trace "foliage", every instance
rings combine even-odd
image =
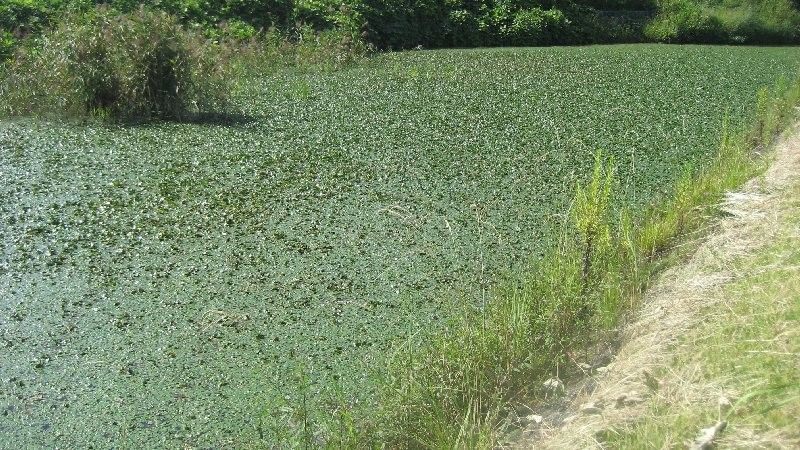
[[[54,5],[57,4],[57,0],[5,0],[0,6],[0,29],[5,29],[16,33],[21,36],[40,31],[50,25],[51,17],[53,13]]]
[[[563,367],[567,351],[575,350],[577,344],[597,330],[595,317],[602,315],[614,318],[616,311],[608,305],[621,303],[621,291],[615,283],[625,268],[619,264],[625,248],[615,246],[617,241],[611,239],[608,211],[613,169],[599,154],[593,175],[586,188],[580,187],[576,197],[574,215],[577,234],[571,232],[518,284],[500,289],[488,304],[467,312],[426,343],[409,342],[389,359],[379,401],[384,415],[378,422],[386,424],[388,445],[395,448],[491,448],[498,437],[495,432],[514,407],[543,393],[541,384],[547,374],[566,375],[569,371]]]
[[[325,71],[338,69],[358,62],[371,53],[373,49],[344,28],[338,28],[322,31],[315,31],[311,26],[299,26],[288,36],[272,28],[249,39],[230,38],[227,34],[221,34],[217,39],[230,57],[230,66],[240,77],[271,72],[290,67],[301,70]]]
[[[771,43],[776,44],[796,42],[800,34],[800,14],[790,0],[768,0],[756,2],[729,2],[722,4],[704,4],[689,0],[665,0],[660,5],[660,13],[644,30],[648,39],[658,42],[697,43],[721,43],[756,44]]]
[[[0,63],[10,58],[20,39],[29,35],[39,33],[50,24],[51,7],[49,1],[37,0],[8,0],[0,4]]]
[[[182,28],[174,18],[164,13],[139,9],[129,14],[119,15],[106,8],[100,8],[83,15],[74,15],[62,22],[59,27],[19,50],[7,69],[8,74],[0,85],[0,96],[4,101],[4,113],[14,115],[37,113],[52,113],[70,116],[97,116],[115,119],[146,119],[151,117],[180,118],[192,113],[222,107],[226,93],[224,64],[205,41]]]
[[[514,17],[509,32],[511,42],[520,45],[546,45],[560,43],[564,37],[564,31],[568,27],[569,22],[563,12],[557,9],[544,10],[540,8],[530,8],[518,11]]]
[[[0,62],[4,61],[10,58],[13,53],[14,48],[16,43],[14,38],[12,34],[4,30],[0,29]]]
[[[791,43],[800,38],[798,12],[791,0],[660,0],[452,0],[215,0],[200,2],[193,0],[160,0],[146,5],[175,16],[187,27],[203,30],[210,37],[228,36],[245,39],[274,28],[285,36],[307,26],[318,32],[335,29],[381,49],[395,49],[486,46],[573,44],[654,41],[658,42],[763,43]],[[0,7],[0,28],[15,33],[15,39],[40,32],[70,12],[86,12],[94,7],[94,0],[10,0]],[[106,4],[118,11],[125,13],[135,10],[142,0],[109,0]]]
[[[718,18],[707,11],[700,5],[690,0],[670,0],[661,4],[661,14],[645,28],[645,35],[652,40],[659,42],[692,43],[690,42],[713,43],[724,41],[725,37],[721,22]]]

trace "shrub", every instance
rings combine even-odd
[[[13,52],[16,43],[14,38],[12,34],[4,30],[0,29],[0,63],[10,58]]]
[[[330,28],[335,25],[335,18],[336,12],[339,8],[339,4],[334,0],[299,0],[295,2],[293,16],[295,21],[311,26],[318,30]]]
[[[218,13],[221,19],[227,19],[236,18],[250,23],[257,28],[267,28],[271,26],[275,26],[286,28],[290,25],[294,8],[293,1],[279,0],[226,0],[222,1],[211,1],[206,4],[205,14],[207,23],[213,23],[217,22],[213,16]]]
[[[446,45],[447,26],[451,7],[442,0],[398,0],[394,1],[376,0],[364,0],[357,5],[357,11],[364,20],[367,40],[382,49],[400,49],[411,48],[421,45],[432,47],[438,47]]]
[[[4,29],[24,35],[41,30],[49,24],[52,13],[51,2],[31,0],[4,0],[0,5],[0,29]]]
[[[469,47],[481,45],[482,40],[478,21],[475,15],[470,11],[463,9],[450,11],[448,20],[449,24],[448,33],[448,45],[459,47]]]
[[[230,39],[238,41],[245,41],[254,38],[258,32],[253,26],[243,21],[236,19],[230,20],[222,23],[215,29],[213,33],[207,33],[213,36],[225,39]]]
[[[525,45],[535,45],[552,44],[561,42],[565,31],[569,23],[563,12],[557,9],[544,10],[540,8],[530,8],[519,11],[514,18],[510,29],[511,39],[514,44]]]
[[[661,12],[647,27],[645,33],[649,39],[661,42],[695,43],[782,44],[796,42],[800,34],[800,15],[790,0],[766,0],[758,2],[729,0],[722,4],[701,5],[690,0],[671,0],[660,4]]]
[[[98,116],[111,119],[134,120],[152,118],[182,118],[193,113],[223,106],[226,90],[226,69],[223,62],[206,41],[182,28],[174,17],[162,12],[154,12],[141,8],[129,14],[116,14],[110,9],[100,7],[87,14],[70,16],[53,31],[19,49],[7,68],[8,75],[0,82],[0,98],[4,99],[3,112],[13,115],[36,113],[41,114],[51,113],[69,116]]]
[[[355,35],[339,29],[326,30],[319,32],[308,26],[301,26],[296,29],[291,54],[294,58],[293,65],[343,66],[366,54],[369,50],[368,46]]]
[[[712,12],[719,19],[731,42],[736,43],[751,43],[755,44],[768,43],[778,44],[796,42],[800,30],[800,15],[789,0],[771,0],[752,5],[743,5],[732,7],[715,7]]]
[[[217,36],[219,45],[228,57],[226,64],[234,74],[234,78],[253,76],[262,76],[266,73],[285,68],[302,71],[309,70],[334,70],[359,61],[373,51],[373,47],[363,41],[357,33],[343,26],[327,30],[318,31],[308,25],[299,25],[288,34],[273,28],[258,33],[250,39],[236,39],[223,32]]]
[[[362,14],[367,31],[367,40],[380,48],[403,49],[422,45],[426,47],[460,47],[486,45],[530,45],[575,44],[602,42],[641,41],[643,22],[651,17],[648,11],[619,11],[612,20],[586,4],[593,3],[585,0],[574,1],[514,0],[359,0],[356,7]],[[653,4],[648,0],[608,0],[620,7],[651,10]],[[603,5],[609,2],[601,1]]]
[[[727,38],[719,19],[708,12],[699,5],[687,0],[671,0],[661,4],[661,12],[645,29],[645,37],[657,42],[680,43],[717,43],[726,42]]]

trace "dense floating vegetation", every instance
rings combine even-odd
[[[16,119],[0,123],[0,237],[0,315],[3,321],[0,399],[6,407],[0,437],[5,443],[79,446],[109,440],[150,445],[233,445],[274,438],[273,406],[306,402],[310,413],[325,415],[328,396],[362,402],[370,400],[370,374],[393,344],[421,330],[438,330],[453,312],[482,302],[495,284],[551,248],[577,184],[590,176],[598,148],[616,161],[616,195],[629,205],[645,205],[669,189],[683,173],[705,166],[717,151],[723,117],[729,116],[734,127],[751,119],[759,87],[796,73],[797,48],[614,46],[606,47],[415,52],[381,55],[340,71],[290,70],[249,77],[231,101],[242,114],[217,120],[125,127]]]

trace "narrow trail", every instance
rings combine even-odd
[[[738,191],[728,193],[722,204],[725,215],[688,260],[664,272],[647,292],[638,316],[622,330],[621,347],[607,367],[588,369],[586,378],[575,385],[567,387],[567,396],[572,399],[565,410],[544,413],[528,426],[516,448],[553,448],[561,449],[604,448],[602,441],[605,434],[625,430],[626,426],[646,417],[648,410],[656,399],[716,403],[725,388],[721,386],[697,385],[687,380],[686,373],[670,369],[674,350],[685,335],[710,319],[707,311],[725,307],[722,289],[738,278],[734,262],[750,255],[771,241],[790,209],[787,191],[800,183],[800,123],[784,134],[775,146],[770,166],[764,175],[750,181]]]

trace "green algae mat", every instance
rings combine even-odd
[[[588,176],[598,149],[616,159],[623,199],[642,207],[667,190],[683,172],[701,167],[715,152],[724,116],[741,125],[751,115],[759,88],[796,76],[800,48],[773,48],[629,45],[596,47],[429,51],[385,54],[337,72],[284,71],[243,80],[235,101],[242,114],[229,120],[119,127],[25,119],[0,121],[0,447],[176,447],[227,448],[266,444],[262,418],[279,399],[293,401],[300,373],[312,410],[325,414],[321,399],[330,390],[356,402],[368,399],[372,373],[398,339],[442,326],[445,318],[462,308],[479,304],[493,284],[523,268],[551,242],[565,214],[576,183]]]

